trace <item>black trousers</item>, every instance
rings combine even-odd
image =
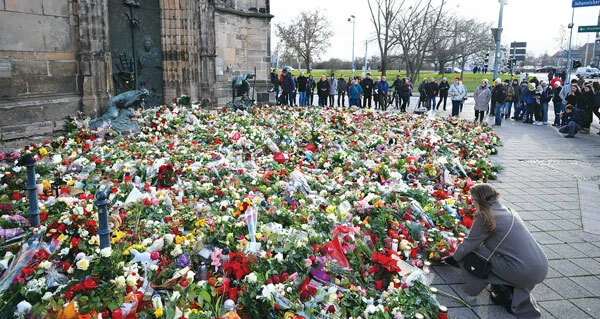
[[[329,95],[329,105],[330,107],[334,107],[335,105],[334,106],[335,99],[335,95]]]
[[[307,94],[310,102],[310,106],[311,106],[315,105],[313,104],[314,98],[314,92],[312,91],[307,91]]]
[[[340,106],[344,107],[345,105],[345,92],[338,92],[337,103],[338,108]],[[340,98],[341,100],[341,106],[340,103]]]
[[[446,110],[447,98],[449,96],[445,95],[440,95],[439,98],[440,98],[437,104],[436,109],[437,110],[442,102],[443,100],[443,110]]]
[[[402,98],[401,96],[402,102],[402,103],[400,107],[400,111],[402,112],[406,112],[406,108],[409,100],[409,97],[407,96],[403,96]]]
[[[369,96],[365,95],[363,99],[363,103],[362,107],[366,107],[371,108],[372,98],[372,97],[370,94]]]
[[[534,103],[533,105],[533,109],[535,121],[542,121],[542,105],[538,104],[539,103]]]
[[[480,121],[478,122],[483,122],[485,111],[481,111],[475,110],[475,122]]]

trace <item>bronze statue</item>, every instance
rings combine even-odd
[[[122,134],[132,133],[140,130],[137,121],[132,118],[136,115],[133,110],[137,107],[145,107],[145,103],[144,98],[149,95],[148,89],[142,89],[140,90],[134,90],[125,92],[111,98],[107,105],[107,111],[100,117],[91,121],[89,127],[94,130],[109,125],[116,131]]]
[[[228,103],[228,107],[235,109],[247,110],[251,108],[255,100],[251,97],[249,95],[251,85],[248,79],[251,79],[255,77],[255,74],[247,72],[242,75],[236,76],[232,81],[232,102]],[[237,101],[235,97],[239,97]]]

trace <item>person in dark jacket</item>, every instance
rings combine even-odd
[[[548,274],[548,258],[517,212],[505,206],[500,199],[500,195],[491,184],[477,184],[470,189],[471,198],[476,210],[472,227],[464,241],[457,247],[452,256],[444,259],[446,263],[459,268],[463,264],[462,274],[466,284],[462,287],[468,295],[476,296],[489,285],[491,289],[490,295],[492,302],[503,307],[520,319],[537,319],[542,317],[539,307],[531,293],[535,286],[543,282]],[[464,266],[464,261],[467,255],[473,252],[479,254],[484,258],[488,258],[491,265],[488,278],[482,279],[470,273]],[[509,316],[496,316],[503,319]],[[491,252],[496,248],[495,253]]]
[[[522,120],[526,113],[526,109],[525,105],[523,101],[525,94],[528,90],[528,85],[527,81],[523,80],[521,83],[520,89],[518,106],[515,107],[514,115],[513,119],[519,121],[517,120]]]
[[[356,106],[360,107],[360,97],[363,91],[362,92],[362,87],[359,85],[357,80],[354,80],[348,89],[349,105],[350,106]]]
[[[416,108],[426,107],[427,99],[427,94],[426,87],[429,81],[426,77],[418,87],[419,95],[420,95],[418,107]]]
[[[522,123],[526,123],[533,124],[534,107],[536,87],[534,82],[530,82],[532,83],[529,83],[528,87],[524,94],[523,98],[523,102],[525,110],[524,115],[524,122]]]
[[[337,86],[337,106],[340,107],[345,107],[345,98],[347,87],[347,83],[344,77],[344,74],[340,74],[340,76],[337,81],[338,81]],[[340,98],[341,100],[341,106],[340,103]]]
[[[307,82],[307,89],[308,101],[308,105],[313,106],[314,94],[314,90],[316,87],[316,83],[314,80],[312,75],[309,75]]]
[[[287,68],[284,68],[282,74],[281,78],[282,94],[284,95],[283,102],[284,105],[293,105],[294,101],[293,100],[295,94],[296,86],[295,82]]]
[[[365,79],[363,79],[361,83],[360,83],[363,89],[363,102],[362,107],[364,107],[371,108],[372,104],[372,98],[374,82],[371,78],[371,74],[367,72]]]
[[[576,107],[578,106],[577,104],[579,100],[581,93],[579,87],[576,83],[572,83],[570,87],[571,88],[569,92],[565,97],[566,103],[572,105]]]
[[[276,69],[273,69],[271,74],[270,77],[270,81],[273,86],[273,90],[274,94],[275,102],[277,102],[279,97],[280,87],[279,76]]]
[[[303,74],[305,73],[301,71],[296,81],[297,83],[297,88],[299,95],[299,105],[302,106],[306,106],[308,105],[307,92],[307,84],[308,78]]]
[[[548,119],[548,112],[549,104],[553,97],[553,92],[551,87],[549,87],[546,81],[541,81],[542,92],[541,99],[542,108],[541,113],[541,124],[538,123],[538,125],[547,125]]]
[[[400,90],[398,93],[399,96],[402,101],[401,105],[400,110],[403,114],[406,110],[410,97],[410,89],[409,82],[407,78],[403,78],[402,81],[403,83],[401,87],[400,85]]]
[[[495,85],[492,91],[492,96],[495,102],[494,108],[495,120],[495,126],[501,126],[502,122],[502,116],[501,116],[504,106],[507,94],[507,86],[503,85],[501,79],[497,78],[495,81]]]
[[[561,96],[562,86],[562,82],[558,81],[554,83],[554,88],[552,89],[552,93],[553,95],[552,100],[554,108],[554,112],[555,116],[553,125],[551,126],[559,126],[560,124],[560,115],[563,111],[564,104]]]
[[[596,104],[593,89],[591,83],[586,83],[583,88],[583,92],[580,97],[577,107],[581,111],[582,119],[582,128],[581,133],[589,133],[590,128],[593,117],[593,112],[596,108]]]
[[[439,100],[436,107],[436,111],[439,107],[443,99],[443,109],[445,112],[446,108],[446,103],[448,95],[448,91],[450,87],[450,86],[446,78],[444,77],[440,83],[439,86]]]
[[[565,108],[565,112],[562,114],[561,121],[561,127],[559,130],[560,133],[566,134],[565,138],[573,138],[578,131],[582,129],[583,121],[583,117],[580,110],[572,105],[568,104]]]
[[[429,82],[425,88],[427,97],[427,109],[429,110],[434,109],[435,111],[436,105],[436,99],[439,89],[439,87],[434,78],[432,77]]]
[[[320,107],[325,107],[327,103],[327,101],[329,94],[330,89],[330,85],[325,75],[322,75],[320,80],[317,84],[318,103]]]
[[[595,108],[593,111],[593,112],[599,120],[600,118],[600,83],[598,82],[593,82],[593,87],[595,98]],[[600,135],[600,131],[596,134]]]
[[[379,102],[379,93],[378,86],[381,80],[381,77],[377,77],[374,83],[373,88],[373,99],[374,107],[376,110],[380,107]]]
[[[387,96],[389,92],[389,84],[385,76],[382,76],[381,80],[378,85],[379,96],[380,100],[380,107],[385,110],[387,101]]]
[[[516,111],[519,103],[520,97],[520,92],[521,92],[518,80],[517,79],[513,79],[512,84],[513,91],[512,104],[514,107],[515,113]],[[507,110],[507,114],[505,114],[505,119],[509,119],[510,118],[511,110],[511,106],[509,105]]]
[[[398,109],[400,108],[400,91],[402,91],[402,87],[405,85],[404,80],[400,78],[402,77],[400,75],[396,75],[396,79],[392,84],[392,85],[394,89],[394,96],[395,108]]]
[[[292,79],[294,83],[294,89],[291,94],[290,92],[290,97],[289,101],[291,106],[297,106],[296,98],[297,94],[298,84],[295,75],[292,75]]]

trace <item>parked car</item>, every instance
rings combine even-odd
[[[537,73],[547,73],[551,71],[551,70],[557,68],[553,66],[544,66],[540,68],[538,68],[534,71]]]
[[[576,71],[576,76],[586,78],[595,78],[600,77],[600,70],[596,68],[588,67],[578,67]]]
[[[445,67],[444,69],[444,73],[461,73],[462,70],[458,68],[454,67],[455,68],[449,67]]]

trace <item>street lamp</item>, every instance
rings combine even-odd
[[[500,6],[499,19],[498,24],[498,28],[494,31],[493,29],[494,35],[494,39],[496,43],[495,50],[494,68],[493,73],[493,77],[494,79],[498,78],[499,70],[500,55],[501,39],[502,27],[503,11],[504,5],[505,5],[507,1],[505,0],[499,0]]]
[[[353,15],[351,15],[349,19],[348,17],[348,22],[352,22],[353,27],[352,28],[353,32],[352,33],[352,75],[354,78],[355,70],[355,65],[354,50],[355,32],[355,16]]]
[[[566,72],[567,73],[565,79],[566,79],[565,83],[570,83],[570,79],[572,66],[572,36],[574,24],[574,8],[573,6],[572,12],[572,16],[571,23],[567,26],[570,30],[569,42],[568,51],[567,65]]]

